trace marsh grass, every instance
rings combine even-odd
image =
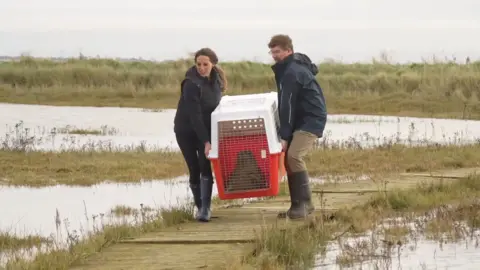
[[[476,234],[479,228],[478,217],[479,205],[475,200],[480,194],[480,176],[472,175],[464,179],[445,181],[439,180],[438,183],[420,183],[414,189],[394,190],[376,195],[366,203],[367,209],[374,209],[380,214],[377,219],[371,220],[371,226],[364,228],[364,231],[370,230],[370,236],[356,239],[353,244],[349,242],[339,242],[340,251],[336,263],[344,267],[350,267],[357,263],[374,260],[374,265],[388,265],[394,250],[396,250],[397,256],[401,256],[400,249],[412,241],[418,241],[423,238],[437,241],[441,246],[449,241],[458,241],[469,238],[478,243],[480,235]],[[386,217],[389,221],[386,226],[383,221]]]
[[[480,203],[478,200],[471,203],[462,203],[458,205],[448,205],[435,209],[430,213],[428,221],[424,222],[418,229],[422,231],[428,239],[436,240],[442,243],[442,244],[450,242],[458,242],[466,238],[475,239],[475,244],[477,248],[480,243]]]
[[[125,152],[121,153],[109,152],[67,151],[58,153],[48,152],[32,152],[24,153],[20,152],[0,151],[0,158],[4,161],[0,166],[0,174],[4,184],[11,185],[23,185],[37,187],[63,184],[77,186],[89,186],[106,181],[139,183],[143,180],[168,179],[184,174],[186,170],[183,159],[179,154],[166,151],[160,151],[151,153],[139,152]]]
[[[390,226],[383,228],[383,238],[386,243],[392,245],[396,244],[399,245],[408,241],[408,236],[412,233],[412,229],[408,226],[404,224],[394,224]]]
[[[271,263],[288,266],[294,266],[303,269],[307,268],[313,264],[315,256],[318,251],[318,246],[325,243],[330,239],[333,228],[330,226],[323,227],[323,230],[318,230],[314,227],[310,226],[302,226],[301,229],[293,227],[272,225],[266,227],[258,232],[255,241],[253,252],[246,258],[246,262],[259,266]]]
[[[144,112],[164,112],[165,110],[166,109],[158,108],[142,108],[141,111]]]
[[[103,133],[99,130],[83,129],[78,129],[74,128],[72,129],[64,128],[60,128],[55,131],[61,134],[69,134],[88,135],[100,135]]]
[[[335,259],[335,263],[342,269],[357,266],[364,262],[369,262],[373,269],[392,269],[392,257],[396,252],[399,257],[401,254],[401,249],[405,243],[399,242],[394,243],[383,239],[378,232],[371,232],[370,235],[354,238],[347,239],[348,241],[339,240],[337,244],[341,250]]]
[[[118,205],[111,209],[110,213],[117,217],[127,216],[131,216],[138,215],[141,211],[142,210],[143,212],[148,213],[154,211],[155,209],[151,207],[147,206],[144,206],[142,203],[141,208],[141,210],[128,206],[124,205]]]
[[[374,229],[363,235],[350,237],[337,242],[338,250],[335,263],[342,267],[361,267],[361,263],[368,263],[362,266],[378,269],[392,269],[392,259],[396,258],[397,263],[401,266],[403,254],[407,250],[414,252],[418,247],[428,242],[436,242],[440,250],[445,249],[447,244],[460,245],[465,249],[472,248],[476,249],[480,247],[480,229],[477,222],[480,209],[478,202],[466,200],[459,203],[455,202],[444,206],[433,208],[426,213],[409,216],[404,216],[397,218],[382,222]],[[419,268],[428,269],[427,265],[421,264]],[[435,254],[435,250],[431,252]]]
[[[12,234],[8,232],[0,232],[0,253],[11,251],[16,251],[20,249],[39,247],[43,245],[52,243],[50,239],[44,237],[33,235],[23,236],[19,236],[15,234]]]
[[[163,208],[150,211],[142,206],[139,211],[132,211],[133,219],[127,220],[117,224],[109,224],[102,222],[100,226],[94,226],[92,230],[84,232],[72,231],[68,231],[68,221],[65,225],[67,230],[66,242],[52,242],[45,246],[40,250],[28,250],[21,253],[16,252],[6,253],[8,260],[5,267],[8,269],[68,269],[72,266],[80,264],[89,257],[105,249],[123,239],[134,237],[148,232],[157,231],[167,227],[179,224],[193,220],[193,207],[190,204],[182,206],[177,206],[167,209]],[[26,255],[30,251],[30,256]]]
[[[469,194],[474,195],[480,194],[480,176],[476,175],[473,175],[459,180],[445,179],[440,179],[437,183],[433,182],[427,183],[423,182],[417,185],[415,189],[411,190],[392,190],[385,194],[380,193],[373,197],[369,202],[370,206],[382,209],[388,209],[396,211],[424,211],[434,207],[438,207],[447,203],[464,198]]]
[[[114,127],[110,127],[107,125],[102,125],[100,129],[80,128],[79,128],[72,126],[67,125],[66,127],[56,128],[54,128],[49,132],[53,135],[58,133],[61,134],[68,134],[87,135],[91,135],[110,136],[117,135],[119,131],[115,128]]]
[[[62,184],[88,186],[106,181],[123,182],[137,182],[155,179],[168,179],[183,175],[187,170],[183,158],[179,152],[172,149],[150,148],[143,141],[139,145],[123,146],[113,145],[110,141],[88,142],[81,145],[72,137],[64,138],[57,152],[37,149],[38,143],[49,141],[56,144],[55,135],[36,136],[20,122],[13,130],[0,139],[0,180],[2,184],[13,185],[44,186]],[[306,158],[307,166],[312,177],[323,177],[332,178],[351,174],[360,175],[389,174],[401,172],[428,172],[434,170],[448,168],[463,168],[480,166],[480,141],[465,143],[458,137],[446,138],[443,144],[429,142],[427,139],[415,140],[409,135],[406,141],[400,140],[398,136],[390,138],[374,138],[365,133],[362,138],[353,138],[340,142],[332,142],[327,136],[319,141],[315,148]],[[409,133],[416,133],[413,124]]]
[[[178,102],[180,82],[186,71],[193,63],[191,59],[180,59],[175,61],[153,62],[142,61],[122,62],[111,59],[68,59],[62,62],[24,57],[16,61],[0,63],[0,102],[35,104],[94,106],[122,106],[148,108],[174,108]],[[479,108],[480,62],[464,64],[433,62],[429,63],[395,64],[375,60],[371,64],[345,64],[333,62],[320,63],[317,77],[325,93],[329,113],[379,114],[433,117],[480,118]],[[265,92],[276,89],[270,65],[252,62],[228,62],[222,64],[229,78],[229,95]]]
[[[420,183],[416,187],[407,189],[388,189],[382,190],[360,205],[340,209],[328,217],[320,215],[305,221],[296,221],[298,226],[284,226],[280,228],[276,225],[264,227],[257,235],[254,246],[254,251],[246,257],[245,262],[259,266],[263,265],[267,262],[274,261],[281,265],[299,267],[312,267],[315,262],[315,255],[325,253],[327,245],[336,240],[343,249],[337,257],[337,263],[343,266],[350,266],[357,262],[374,258],[384,258],[387,262],[390,257],[393,249],[404,245],[407,240],[407,236],[414,231],[406,224],[416,222],[427,228],[432,228],[432,217],[428,218],[429,222],[418,217],[426,218],[425,213],[443,206],[461,202],[469,206],[450,211],[448,217],[437,215],[435,220],[448,228],[450,223],[457,223],[463,219],[467,219],[465,233],[479,227],[478,216],[478,204],[471,202],[480,196],[480,176],[473,175],[466,178],[435,183]],[[403,223],[397,223],[387,228],[383,227],[371,237],[378,238],[382,235],[381,243],[385,247],[382,252],[378,253],[379,243],[366,240],[359,240],[354,244],[343,244],[342,239],[360,234],[370,230],[374,230],[383,220],[395,218],[402,217]],[[459,209],[467,209],[460,212]],[[439,228],[438,224],[435,228]]]
[[[365,123],[375,123],[379,124],[384,123],[394,123],[395,121],[396,120],[390,119],[379,119],[360,117],[355,117],[351,118],[347,117],[338,117],[334,118],[330,117],[329,116],[328,123],[343,124]]]

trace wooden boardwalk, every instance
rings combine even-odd
[[[250,242],[254,239],[255,231],[266,225],[276,223],[281,226],[291,226],[300,223],[286,220],[276,220],[277,211],[285,210],[289,205],[289,197],[278,197],[272,200],[257,202],[242,206],[223,209],[215,209],[212,221],[208,223],[199,223],[195,222],[184,224],[157,232],[146,234],[138,238],[125,240],[91,257],[86,263],[71,269],[100,270],[140,269],[145,270],[152,269],[225,269],[225,266],[231,264],[242,255],[252,250]],[[322,207],[326,211],[333,211],[338,208],[361,203],[368,199],[375,190],[379,190],[379,185],[372,181],[358,181],[354,183],[327,184],[315,189],[314,194],[317,211]],[[413,187],[421,181],[438,181],[439,177],[452,180],[476,172],[480,172],[480,168],[472,168],[446,171],[439,171],[432,174],[403,174],[389,177],[381,180],[388,180],[387,189]]]

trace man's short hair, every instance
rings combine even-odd
[[[293,44],[292,39],[287,35],[279,34],[271,37],[269,44],[268,42],[268,47],[271,49],[277,46],[278,46],[284,50],[291,49],[293,52]]]

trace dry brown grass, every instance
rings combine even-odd
[[[141,180],[168,179],[185,174],[187,170],[182,157],[180,153],[166,151],[144,152],[75,151],[53,152],[24,152],[0,151],[0,177],[5,184],[16,185],[42,186],[59,184],[76,185],[90,185],[102,182],[106,180],[118,182],[137,182]],[[417,147],[413,148],[399,145],[393,145],[389,147],[369,149],[325,149],[319,148],[313,151],[307,160],[307,165],[312,176],[319,176],[340,177],[346,175],[360,176],[366,174],[388,174],[400,172],[427,172],[431,170],[450,168],[463,168],[480,166],[480,144],[465,146],[439,146]]]
[[[0,166],[0,176],[5,184],[18,185],[40,186],[61,184],[74,185],[91,185],[108,180],[118,182],[138,182],[143,179],[149,180],[156,179],[168,179],[185,173],[186,169],[183,159],[178,153],[164,152],[145,153],[131,152],[76,152],[72,151],[59,153],[47,152],[30,152],[26,153],[20,152],[0,151],[0,158],[2,162]]]

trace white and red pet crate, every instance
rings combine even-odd
[[[219,198],[223,200],[258,197],[273,196],[278,195],[280,179],[285,175],[283,154],[280,140],[277,134],[279,123],[277,108],[277,92],[259,94],[230,96],[224,96],[220,103],[211,116],[212,123],[211,150],[209,154],[216,180]]]

